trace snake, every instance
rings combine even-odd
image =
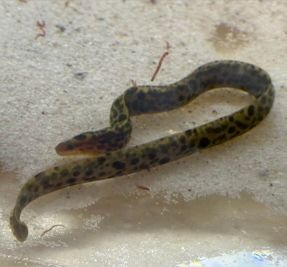
[[[125,175],[151,168],[185,157],[197,151],[211,147],[222,143],[248,131],[264,119],[271,109],[274,101],[275,93],[271,78],[266,71],[250,63],[232,60],[218,60],[204,64],[182,79],[168,85],[150,86],[146,85],[140,86],[134,85],[114,100],[110,110],[110,126],[96,131],[90,131],[82,133],[57,145],[55,149],[58,154],[64,156],[82,154],[87,156],[64,164],[49,168],[28,179],[21,188],[14,207],[9,218],[10,227],[16,239],[22,242],[26,240],[28,235],[28,227],[20,218],[22,210],[32,201],[51,192],[67,187]],[[212,121],[190,129],[154,140],[143,144],[130,147],[126,147],[132,132],[132,124],[131,117],[144,114],[169,111],[183,106],[201,94],[212,89],[225,87],[238,89],[249,94],[252,100],[249,104],[231,114],[224,116]]]

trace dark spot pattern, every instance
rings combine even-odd
[[[112,167],[119,170],[120,169],[124,169],[126,165],[124,162],[118,161],[114,161],[116,162],[113,162],[112,166],[114,166]]]
[[[26,205],[28,201],[28,197],[24,195],[22,195],[19,202],[20,202],[21,206],[25,206]]]
[[[236,126],[242,130],[244,130],[248,128],[250,126],[240,121],[235,121]]]
[[[104,163],[106,160],[107,159],[103,156],[101,156],[97,158],[97,160],[100,165]]]
[[[69,178],[68,180],[67,178],[67,183],[70,184],[74,184],[76,181],[76,179],[74,178]]]
[[[47,188],[50,187],[50,177],[47,175],[43,175],[41,178],[41,186],[43,186],[43,188]]]
[[[160,149],[163,154],[169,153],[168,152],[169,148],[168,145],[160,145]]]
[[[185,131],[185,135],[188,136],[192,135],[193,131],[194,130],[190,129]]]
[[[68,175],[69,173],[70,172],[66,169],[65,169],[61,171],[60,174],[63,178],[64,177]]]
[[[92,175],[93,173],[94,172],[90,169],[88,169],[87,171],[86,169],[85,176],[87,176],[88,177]]]
[[[18,197],[17,202],[10,218],[10,225],[15,236],[22,242],[26,239],[28,231],[26,225],[20,221],[21,210],[30,202],[38,197],[61,188],[76,184],[94,181],[131,173],[173,161],[190,154],[197,150],[220,144],[236,136],[243,134],[264,119],[272,107],[274,99],[274,89],[269,75],[263,70],[253,65],[238,61],[224,60],[209,63],[199,67],[193,72],[178,82],[165,86],[134,86],[126,91],[113,102],[110,113],[110,127],[105,128],[97,131],[80,134],[62,144],[60,150],[67,154],[75,152],[84,153],[94,151],[103,154],[52,168],[33,176],[22,188]],[[122,149],[127,143],[130,138],[132,127],[130,117],[141,114],[168,111],[182,106],[186,104],[197,96],[211,89],[220,87],[228,87],[242,90],[254,96],[252,104],[232,114],[195,128],[141,145]]]
[[[130,162],[131,165],[135,165],[139,163],[139,158],[132,158]]]
[[[250,117],[254,115],[255,111],[255,109],[253,105],[252,105],[248,107],[248,116],[250,116]]]
[[[203,148],[201,149],[208,147],[210,143],[210,140],[206,137],[202,137],[199,142],[199,148]]]
[[[169,162],[171,160],[167,157],[165,157],[159,160],[159,164],[164,164]]]
[[[125,114],[121,114],[118,119],[120,120],[118,121],[123,121],[127,119],[127,115]]]
[[[230,126],[228,129],[228,133],[231,134],[235,132],[236,128],[234,126]]]
[[[74,177],[76,177],[80,175],[80,171],[74,171],[73,174]]]
[[[156,152],[149,152],[148,157],[151,161],[152,160],[156,158]]]
[[[140,92],[137,94],[137,98],[140,100],[142,100],[146,98],[146,94],[144,92]]]
[[[185,96],[182,96],[182,95],[178,97],[179,102],[183,102],[185,100]]]
[[[186,144],[186,140],[185,136],[181,135],[183,136],[180,136],[179,140],[181,144]]]
[[[180,152],[183,152],[187,150],[188,148],[188,146],[186,145],[182,145],[180,150],[182,151]]]

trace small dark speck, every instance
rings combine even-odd
[[[66,195],[66,199],[70,199],[71,198],[70,193],[71,192],[67,192]]]
[[[273,183],[269,183],[269,186],[272,187],[273,187]]]
[[[79,73],[75,73],[74,76],[76,79],[80,80],[84,80],[86,77],[88,73],[89,72],[77,72]]]
[[[267,177],[271,174],[270,173],[268,169],[263,170],[259,171],[259,173],[258,173],[260,177]]]
[[[57,24],[54,26],[61,32],[65,32],[66,30],[66,29],[63,25]]]
[[[66,66],[68,67],[72,67],[72,64],[71,63],[67,63]]]
[[[47,112],[43,111],[40,113],[43,115],[47,115]]]

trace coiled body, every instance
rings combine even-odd
[[[138,86],[130,88],[114,101],[111,109],[110,120],[110,127],[94,132],[86,132],[58,145],[55,150],[62,155],[79,153],[84,154],[94,154],[87,158],[49,169],[38,174],[27,181],[22,188],[20,192],[10,218],[10,225],[14,234],[19,241],[24,241],[28,234],[28,227],[20,220],[21,210],[33,200],[48,193],[68,186],[120,176],[167,163],[191,154],[197,150],[204,149],[222,143],[251,129],[266,117],[272,106],[274,99],[274,89],[269,75],[263,70],[253,65],[243,62],[226,60],[211,62],[200,67],[183,79],[175,83],[165,86]],[[131,116],[148,113],[167,111],[185,105],[199,95],[211,89],[220,87],[229,87],[242,90],[254,97],[251,104],[234,113],[203,125],[138,146],[127,148],[123,148],[128,141],[132,130]]]

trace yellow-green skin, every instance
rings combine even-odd
[[[21,212],[25,206],[35,199],[46,194],[69,186],[120,176],[167,163],[191,154],[197,150],[204,149],[222,143],[251,129],[266,117],[272,106],[274,99],[274,89],[269,75],[263,70],[253,65],[237,61],[215,61],[202,66],[180,81],[166,86],[136,86],[128,89],[121,96],[116,99],[111,108],[110,127],[96,132],[89,132],[81,134],[57,146],[56,151],[62,155],[75,153],[100,154],[49,169],[40,173],[28,180],[21,189],[10,218],[10,226],[16,238],[20,241],[25,241],[28,235],[28,228],[20,219]],[[129,148],[121,148],[128,142],[132,129],[130,117],[141,114],[166,111],[177,108],[186,104],[199,95],[211,89],[219,87],[229,87],[242,90],[253,96],[253,102],[249,105],[234,113],[203,125],[147,143]]]

